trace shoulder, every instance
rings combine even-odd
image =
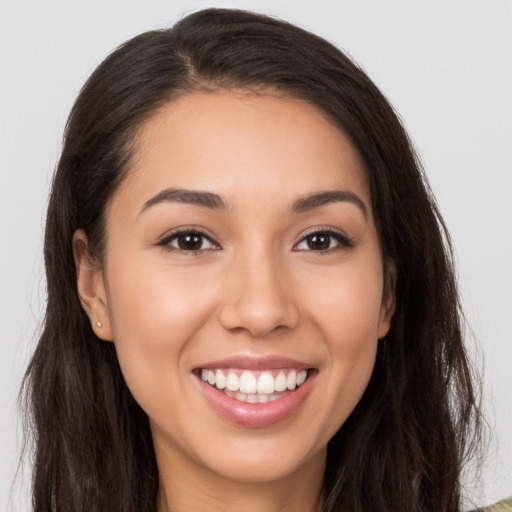
[[[491,506],[487,507],[483,509],[483,512],[512,512],[512,498],[508,498],[508,499],[503,500]]]

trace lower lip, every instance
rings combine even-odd
[[[269,426],[284,420],[292,415],[302,404],[312,387],[314,379],[314,375],[310,375],[304,383],[293,391],[276,400],[263,403],[254,404],[236,400],[226,395],[221,391],[204,382],[199,377],[198,381],[205,396],[215,411],[221,416],[231,422],[242,426],[259,428]]]

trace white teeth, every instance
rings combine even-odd
[[[257,395],[254,393],[249,393],[251,394],[247,394],[246,402],[249,403],[257,403]]]
[[[230,372],[227,377],[226,382],[226,386],[228,390],[233,391],[238,391],[240,388],[240,381],[238,377],[235,373],[231,372]]]
[[[307,371],[305,370],[301,370],[297,375],[297,386],[299,386],[304,383],[307,377]]]
[[[223,391],[226,395],[239,401],[242,401],[248,403],[265,403],[269,401],[273,401],[278,399],[282,397],[282,394],[269,394],[271,395],[254,393],[248,394],[226,390]]]
[[[215,384],[217,388],[217,389],[221,390],[227,387],[227,380],[223,373],[220,369],[217,369],[215,373],[215,380],[216,380]]]
[[[274,392],[274,379],[271,374],[267,373],[262,373],[258,379],[257,386],[257,392],[261,394],[270,394]]]
[[[255,377],[253,373],[246,370],[240,377],[240,391],[243,393],[256,393],[257,389],[257,382]]]
[[[258,372],[258,378],[254,372],[246,370],[239,377],[239,372],[234,370],[210,369],[202,369],[200,373],[201,379],[220,390],[224,390],[227,395],[238,400],[250,403],[262,403],[275,400],[283,396],[283,392],[289,390],[291,391],[305,382],[307,378],[307,370],[296,371],[292,369],[286,375],[286,370],[281,371],[274,377],[270,371]]]
[[[281,392],[287,389],[287,379],[284,373],[280,372],[275,379],[274,389],[278,392]]]
[[[288,374],[287,379],[287,388],[290,390],[294,390],[296,386],[297,382],[297,375],[295,370],[293,370]]]

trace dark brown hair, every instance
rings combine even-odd
[[[113,344],[98,341],[78,300],[72,245],[73,232],[81,227],[87,233],[91,250],[100,262],[104,251],[105,207],[129,169],[138,128],[163,104],[191,91],[242,88],[259,92],[274,91],[315,104],[347,134],[364,159],[369,177],[374,212],[384,257],[396,270],[396,311],[389,334],[380,342],[374,372],[362,400],[329,444],[324,484],[325,511],[375,512],[379,511],[454,512],[460,509],[460,472],[478,431],[479,413],[461,332],[461,314],[454,275],[449,238],[411,144],[395,112],[366,74],[340,51],[320,37],[277,19],[237,10],[206,9],[186,17],[170,29],[147,32],[132,39],[109,55],[87,81],[74,105],[67,124],[63,150],[54,179],[48,211],[44,248],[48,298],[44,329],[26,375],[25,390],[35,441],[33,484],[33,505],[35,511],[156,511],[159,481],[148,418],[129,393],[120,370]]]

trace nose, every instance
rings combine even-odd
[[[267,251],[265,255],[262,251],[252,251],[250,255],[239,255],[231,262],[223,293],[223,299],[220,314],[220,320],[224,328],[231,331],[246,331],[253,337],[263,337],[280,328],[292,329],[298,324],[300,316],[298,305],[294,299],[293,284],[289,270]]]

